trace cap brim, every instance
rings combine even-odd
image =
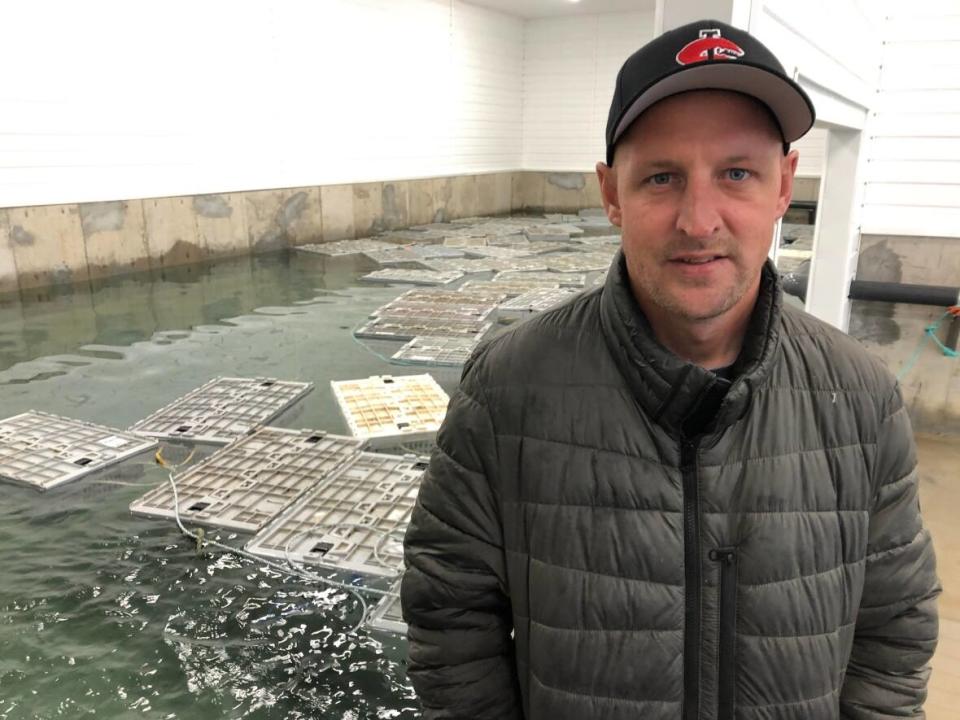
[[[812,102],[800,86],[792,81],[762,68],[735,61],[724,61],[684,69],[666,77],[648,88],[637,97],[620,119],[610,145],[615,144],[631,124],[647,109],[657,102],[673,95],[694,90],[728,90],[742,93],[753,97],[767,105],[776,117],[786,142],[793,142],[807,133],[815,121],[815,116]]]

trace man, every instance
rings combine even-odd
[[[429,718],[563,720],[919,718],[937,635],[937,581],[932,546],[919,514],[914,444],[899,390],[887,369],[844,334],[782,303],[779,276],[766,258],[775,223],[788,207],[798,155],[788,147],[814,123],[813,105],[769,51],[750,35],[720,22],[704,20],[661,35],[627,60],[618,77],[607,130],[607,161],[597,168],[607,215],[622,231],[622,248],[603,286],[492,340],[470,361],[448,412],[408,530],[402,600],[410,641],[410,676]]]

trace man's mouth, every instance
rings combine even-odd
[[[698,255],[696,256],[679,256],[671,259],[671,262],[676,262],[693,265],[700,265],[720,260],[725,258],[725,256],[719,255]]]

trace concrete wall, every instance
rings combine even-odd
[[[510,172],[383,182],[374,182],[245,192],[0,209],[0,293],[76,283],[107,276],[195,264],[212,258],[266,252],[300,244],[364,237],[384,231],[478,215],[493,215],[529,210],[573,211],[601,205],[598,183],[593,173]]]
[[[960,244],[955,239],[934,237],[906,237],[891,235],[863,235],[857,275],[858,279],[934,285],[960,285]],[[901,386],[916,429],[927,432],[960,433],[960,360],[946,357],[928,340],[914,365],[906,370],[901,380]],[[875,302],[853,301],[849,333],[884,360],[894,373],[902,372],[911,360],[925,327],[943,316],[944,308]],[[942,341],[946,340],[951,324],[960,320],[947,320],[942,323],[938,334]]]

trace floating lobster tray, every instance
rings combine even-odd
[[[369,252],[391,250],[397,247],[393,244],[377,240],[367,239],[358,239],[356,240],[345,240],[326,243],[313,243],[296,246],[297,250],[337,257],[358,254],[363,254]]]
[[[403,535],[409,522],[427,460],[413,456],[386,455],[365,452],[357,455],[350,464],[306,492],[253,538],[245,547],[248,551],[268,558],[386,577],[396,577],[403,569]]]
[[[493,278],[493,282],[504,282],[541,281],[552,285],[555,284],[561,287],[571,287],[580,288],[584,287],[586,280],[586,275],[582,273],[536,272],[505,272],[497,275]]]
[[[370,628],[382,631],[405,635],[407,631],[407,626],[403,619],[400,595],[400,586],[398,582],[391,590],[390,594],[383,596],[371,612],[366,624]]]
[[[405,363],[456,367],[464,364],[479,344],[480,338],[468,339],[447,337],[425,336],[418,336],[411,340],[392,356],[392,359]]]
[[[407,341],[419,335],[427,335],[468,338],[481,337],[492,327],[492,323],[482,320],[462,320],[450,319],[406,318],[384,316],[374,318],[355,330],[354,335],[359,338],[395,340]]]
[[[459,271],[441,270],[419,270],[395,268],[391,268],[376,271],[365,275],[359,279],[369,282],[400,283],[419,285],[442,285],[449,284],[461,278],[464,274]],[[441,260],[422,260],[421,264],[440,262],[452,262]]]
[[[556,289],[540,289],[532,290],[500,305],[498,309],[498,316],[504,318],[523,319],[550,309],[564,302],[580,292],[580,290],[572,288],[558,288]]]
[[[311,430],[294,430],[266,427],[216,452],[175,477],[177,489],[176,501],[172,485],[167,481],[130,504],[131,513],[148,517],[174,519],[179,515],[184,522],[235,531],[255,533],[306,491],[342,469],[353,460],[361,449],[362,441]]]
[[[36,411],[30,411],[0,421],[0,478],[42,491],[50,489],[98,471],[156,447],[156,441],[139,437],[130,433],[100,425]]]
[[[217,444],[227,444],[250,433],[275,418],[309,393],[313,387],[312,383],[276,380],[272,378],[244,378],[220,377],[206,383],[133,425],[129,430],[136,434],[155,438]]]

